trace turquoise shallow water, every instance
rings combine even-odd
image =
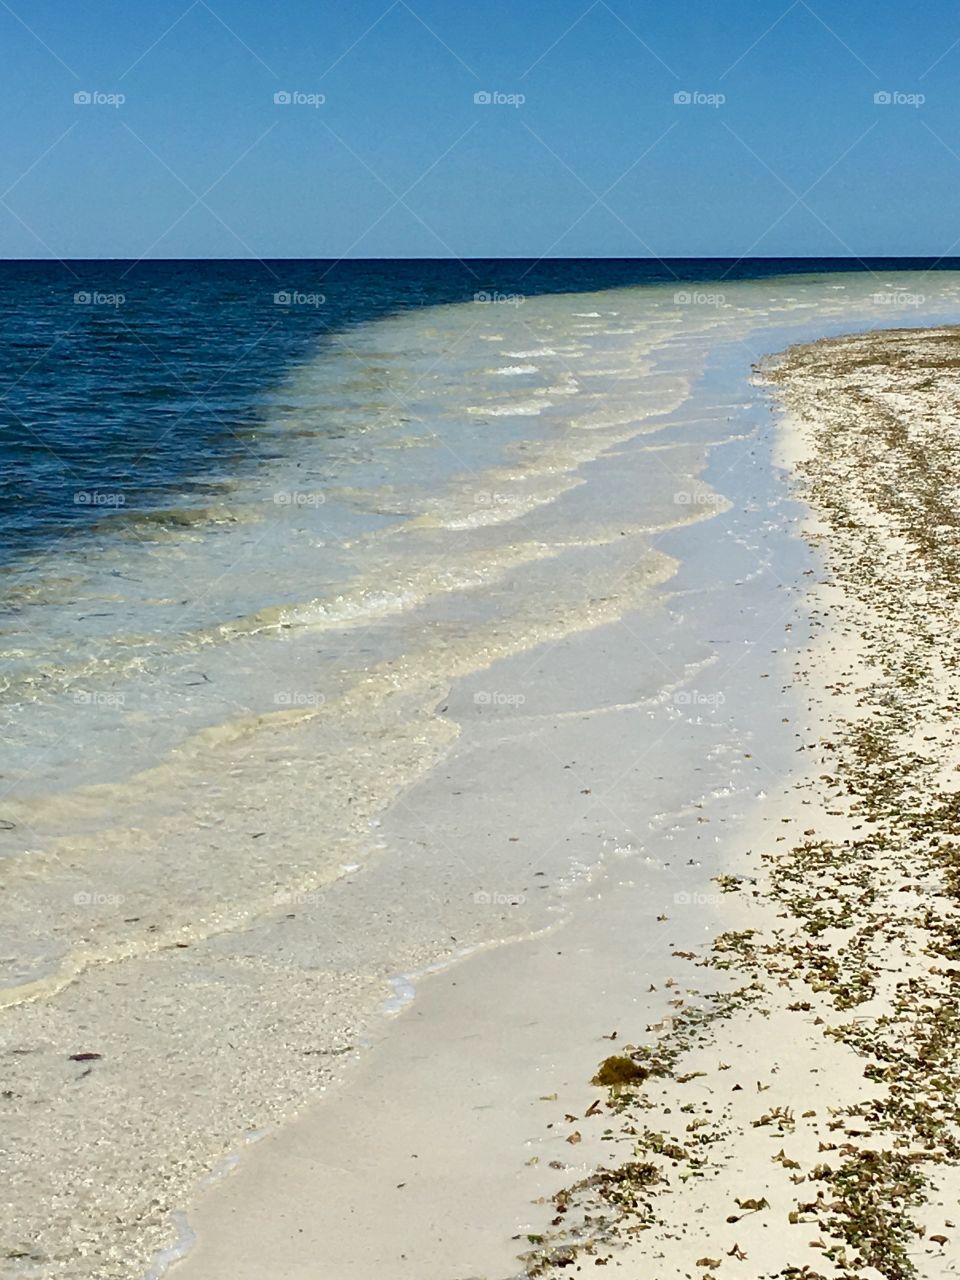
[[[332,449],[358,436],[375,436],[380,424],[370,415],[369,393],[398,362],[388,348],[325,394],[315,385],[307,402],[276,393],[288,369],[306,362],[335,335],[345,344],[369,322],[431,307],[482,300],[495,307],[544,295],[666,285],[691,308],[736,282],[819,272],[878,280],[883,272],[954,270],[959,260],[656,260],[610,260],[349,262],[309,261],[237,262],[3,262],[0,272],[0,564],[15,564],[33,551],[82,536],[115,517],[134,519],[142,513],[174,513],[216,504],[222,489],[240,471],[285,453],[298,409],[311,410],[311,432],[326,439]],[[428,351],[422,364],[407,366],[408,386],[429,368],[432,358]]]
[[[0,509],[0,686],[5,728],[0,767],[10,802],[108,780],[152,766],[199,730],[282,708],[316,706],[372,661],[405,652],[403,621],[432,600],[473,597],[509,572],[555,560],[554,544],[609,537],[601,512],[576,510],[577,469],[620,439],[645,433],[663,413],[680,412],[708,347],[729,332],[746,343],[765,315],[799,324],[809,312],[825,324],[857,299],[869,323],[917,320],[954,288],[951,272],[780,274],[800,264],[476,264],[469,275],[457,264],[273,264],[301,287],[271,291],[272,276],[243,264],[161,264],[135,269],[115,264],[83,264],[75,281],[42,264],[6,264],[0,276],[7,306],[9,382],[1,408],[0,452],[12,496]],[[653,529],[709,514],[706,506],[676,504],[653,470],[643,491],[610,496],[616,514],[628,508],[633,526]]]
[[[28,538],[4,571],[2,800],[0,842],[11,875],[28,866],[39,911],[47,916],[47,867],[72,866],[61,892],[92,877],[129,899],[150,899],[172,857],[185,901],[163,886],[167,927],[195,919],[189,900],[191,853],[172,849],[173,836],[220,812],[279,786],[265,761],[283,734],[284,777],[295,778],[301,762],[329,759],[325,785],[307,807],[292,793],[286,811],[298,884],[361,858],[375,813],[445,750],[451,730],[432,710],[449,682],[551,640],[615,620],[664,588],[686,562],[709,563],[710,536],[689,549],[670,532],[709,526],[731,502],[704,479],[715,451],[747,447],[759,412],[743,371],[773,343],[856,326],[918,322],[957,313],[957,274],[824,273],[695,285],[652,283],[621,288],[394,308],[378,319],[356,320],[300,344],[273,382],[257,389],[249,430],[260,451],[229,471],[228,454],[205,445],[203,492],[170,476],[163,508],[133,499],[45,544]],[[704,612],[693,608],[683,629],[636,639],[653,652],[644,679],[647,696],[711,659]],[[208,923],[247,919],[265,904],[254,873],[231,858],[204,870],[220,887]],[[336,852],[306,850],[308,817],[321,820]],[[83,493],[116,494],[113,452],[100,451],[109,474]],[[42,925],[25,914],[33,955],[45,954]],[[180,349],[187,340],[169,317],[153,324]],[[656,658],[663,644],[673,653],[668,681]],[[100,940],[126,932],[106,913]],[[344,813],[347,791],[362,800]]]
[[[795,711],[782,687],[809,555],[790,530],[794,511],[770,458],[773,427],[764,389],[750,384],[750,366],[766,352],[844,329],[952,321],[960,315],[960,275],[856,273],[717,282],[692,292],[664,282],[528,296],[520,305],[452,299],[402,308],[305,341],[256,388],[255,455],[204,454],[201,488],[174,479],[162,499],[80,518],[69,537],[26,540],[5,567],[2,847],[0,1002],[10,1044],[31,1047],[15,1085],[26,1099],[7,1177],[25,1238],[70,1260],[74,1275],[130,1275],[136,1230],[118,1240],[114,1225],[148,1222],[160,1247],[156,1211],[248,1130],[281,1120],[317,1087],[319,1047],[357,1045],[396,977],[553,924],[578,906],[577,888],[613,867],[650,902],[708,893],[724,833],[738,831],[755,798],[783,783],[794,742],[780,726]],[[98,1100],[79,1116],[63,1065],[94,1044],[104,1068],[85,1082]],[[117,1256],[112,1270],[91,1261],[106,1238]]]
[[[716,449],[745,449],[764,410],[742,372],[771,345],[855,326],[921,321],[958,314],[958,276],[939,273],[782,276],[680,290],[668,284],[410,307],[330,333],[304,350],[258,398],[256,436],[270,443],[230,474],[221,463],[215,503],[186,487],[161,510],[136,502],[8,564],[3,632],[2,850],[15,883],[21,867],[31,879],[30,905],[15,897],[24,945],[9,958],[14,983],[58,967],[71,950],[69,927],[51,945],[45,922],[58,898],[88,891],[162,907],[163,930],[220,928],[250,919],[269,903],[259,856],[207,859],[202,875],[217,887],[205,916],[196,914],[191,830],[264,810],[285,786],[282,881],[302,887],[362,858],[376,813],[448,748],[452,729],[432,711],[453,679],[616,619],[658,598],[678,572],[711,563],[710,525],[731,503],[704,480]],[[636,641],[651,652],[642,683],[648,698],[721,656],[709,643],[716,605],[693,598],[683,626],[663,633],[653,611]],[[105,902],[96,945],[107,953],[131,934]],[[297,795],[298,772],[326,760],[325,786]],[[309,832],[320,822],[330,847],[313,848]],[[714,571],[721,586],[733,570],[729,555]],[[656,652],[665,645],[673,656],[665,669]],[[681,758],[670,775],[686,786]]]

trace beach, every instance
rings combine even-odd
[[[606,1264],[627,1275],[941,1276],[957,1269],[956,950],[956,603],[956,367],[960,330],[875,332],[796,348],[760,366],[781,408],[779,460],[797,478],[809,512],[797,518],[818,559],[815,587],[783,614],[787,628],[806,616],[811,636],[794,656],[790,684],[804,706],[787,731],[800,760],[792,779],[727,845],[707,938],[689,939],[669,957],[653,947],[643,957],[655,991],[643,998],[622,946],[623,910],[635,927],[656,928],[635,896],[603,886],[589,909],[545,946],[526,943],[425,992],[422,1028],[399,1033],[350,1099],[385,1116],[394,1090],[428,1090],[434,1119],[373,1122],[369,1111],[337,1120],[321,1111],[208,1198],[191,1276],[255,1276],[271,1254],[299,1276],[311,1251],[347,1275],[545,1275]],[[523,1265],[491,1248],[488,1229],[513,1196]],[[496,1165],[513,1127],[530,1153],[524,1172]],[[414,1044],[440,1024],[447,1044],[441,1062],[428,1061]],[[524,1025],[525,994],[535,982],[551,1011]],[[544,1201],[530,1194],[545,1163],[564,1184]],[[572,1021],[592,1028],[593,1038],[573,1046],[563,1038]],[[350,1152],[350,1168],[331,1170],[320,1153]],[[493,1010],[476,1003],[486,992],[503,998]],[[331,1201],[345,1217],[320,1215]],[[504,1038],[525,1052],[505,1055]],[[576,952],[571,965],[555,947]]]
[[[635,1161],[560,1194],[558,1222],[575,1221],[564,1242],[530,1260],[535,1275],[578,1257],[578,1241],[634,1238],[622,1260],[627,1275],[737,1274],[900,1277],[956,1274],[960,1256],[957,1240],[956,978],[956,659],[956,329],[872,333],[795,348],[762,366],[785,413],[783,445],[813,512],[803,525],[824,563],[810,606],[822,634],[798,663],[794,678],[808,700],[807,720],[794,735],[806,759],[782,811],[783,835],[770,826],[720,880],[737,900],[724,929],[691,963],[735,976],[719,1002],[683,1016],[667,1037],[627,1052],[638,1078],[606,1095]],[[651,1132],[653,1119],[668,1115],[669,1137]],[[608,1253],[591,1241],[584,1253],[606,1262]]]
[[[390,375],[394,409],[447,352],[438,399],[390,425],[380,453],[312,459],[316,478],[297,478],[281,457],[231,491],[232,512],[155,543],[105,547],[109,564],[151,563],[151,608],[166,608],[208,553],[226,567],[235,536],[251,542],[243,598],[207,596],[176,629],[97,634],[43,683],[45,721],[23,715],[23,734],[41,734],[86,692],[92,752],[65,753],[60,774],[10,803],[8,877],[14,906],[2,1018],[14,1137],[6,1197],[19,1226],[4,1248],[11,1276],[190,1277],[335,1276],[502,1277],[617,1264],[626,1275],[936,1275],[955,1265],[951,876],[954,556],[953,330],[892,328],[955,318],[960,284],[947,272],[920,281],[839,275],[731,284],[709,303],[650,288],[436,308],[364,327],[322,362],[295,366],[278,400],[301,409],[374,361]],[[142,719],[118,727],[131,743],[126,767],[104,751],[103,717],[140,712],[143,672],[164,711],[178,675],[196,689],[144,750]],[[331,551],[322,605],[297,597],[321,539]],[[600,1063],[626,1058],[628,1079],[610,1089]]]

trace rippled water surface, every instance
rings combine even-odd
[[[958,321],[960,271],[877,263],[853,271],[828,263],[409,263],[0,265],[0,532],[0,996],[16,1116],[3,1170],[19,1275],[53,1274],[52,1257],[79,1278],[133,1275],[177,1238],[167,1215],[248,1131],[281,1122],[335,1074],[322,1054],[352,1052],[387,1008],[403,1004],[414,976],[482,948],[559,926],[603,877],[635,886],[654,933],[653,904],[709,888],[725,838],[787,774],[794,751],[789,629],[813,559],[793,531],[798,512],[772,456],[774,425],[753,362],[789,343],[856,329]],[[93,1052],[98,1071],[74,1076],[75,1055]],[[623,946],[648,946],[642,918]]]
[[[955,316],[959,289],[955,272],[796,272],[797,263],[742,266],[722,280],[718,264],[651,265],[606,263],[526,264],[84,264],[75,268],[7,263],[0,272],[5,348],[2,621],[1,851],[28,875],[15,900],[25,942],[6,959],[13,987],[59,972],[77,942],[60,926],[54,944],[45,920],[96,881],[99,894],[156,906],[164,928],[224,929],[263,910],[273,884],[315,884],[363,855],[376,813],[445,751],[454,729],[433,711],[451,680],[542,644],[623,617],[676,572],[662,535],[713,519],[727,501],[700,480],[712,448],[751,438],[757,407],[730,397],[771,329],[779,336]],[[259,858],[228,838],[247,807],[258,829],[266,807],[283,815],[282,852],[266,887]],[[94,949],[132,946],[135,933],[106,904]],[[701,662],[703,637],[695,624],[673,639],[678,664]],[[193,908],[198,861],[216,889],[205,922]],[[225,825],[224,853],[199,852],[195,832]],[[719,354],[737,376],[715,387],[705,375]],[[82,902],[83,952],[90,950],[90,903]]]

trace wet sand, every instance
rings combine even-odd
[[[788,670],[782,616],[800,599],[803,564],[813,563],[799,542],[761,532],[785,524],[785,488],[770,464],[774,426],[767,415],[757,435],[717,449],[702,479],[730,494],[709,524],[672,535],[662,546],[678,563],[658,626],[647,611],[506,661],[453,685],[448,705],[462,732],[454,753],[387,815],[381,835],[390,849],[410,848],[404,893],[436,876],[429,850],[454,850],[489,868],[493,849],[503,848],[501,871],[477,886],[478,900],[503,913],[516,900],[550,896],[552,886],[542,870],[559,850],[579,850],[583,879],[570,881],[542,927],[433,974],[412,976],[409,1002],[338,1090],[258,1145],[189,1211],[195,1242],[173,1274],[187,1278],[256,1277],[271,1269],[290,1277],[320,1273],[362,1279],[408,1275],[429,1278],[514,1275],[532,1237],[549,1230],[551,1196],[604,1161],[607,1147],[594,1118],[572,1123],[603,1096],[590,1082],[605,1036],[668,1022],[687,995],[675,951],[704,946],[721,900],[711,877],[730,859],[747,819],[761,824],[775,799],[765,793],[789,768],[789,749],[780,751],[778,727],[793,704],[780,690]],[[708,596],[717,659],[678,684],[669,640]],[[476,716],[478,694],[525,689],[527,702]],[[638,697],[641,672],[652,665],[655,693]],[[694,793],[682,760],[698,762],[701,791]],[[648,644],[657,636],[662,661],[652,664]],[[604,854],[600,869],[591,871],[592,848]],[[668,777],[676,791],[661,812]],[[743,382],[744,361],[727,373]]]
[[[724,976],[723,996],[698,1003],[661,1039],[636,1034],[625,1053],[636,1080],[605,1091],[599,1124],[612,1126],[617,1160],[554,1198],[551,1227],[525,1261],[528,1275],[614,1263],[625,1276],[941,1277],[960,1270],[960,1110],[958,1106],[960,859],[957,623],[960,604],[959,436],[957,426],[960,330],[880,332],[797,347],[762,366],[783,411],[783,453],[811,510],[802,531],[823,559],[809,614],[820,638],[798,659],[791,683],[807,702],[799,725],[790,727],[800,771],[775,820],[740,852],[719,882],[726,895],[715,938],[686,955],[685,981],[702,985]]]
[[[6,1258],[14,1275],[122,1280],[177,1264],[179,1275],[315,1274],[318,1252],[335,1275],[507,1276],[568,1248],[564,1189],[627,1157],[603,1089],[590,1083],[601,1059],[626,1044],[651,1044],[690,1009],[697,1021],[742,974],[703,961],[715,936],[757,927],[765,850],[794,847],[796,831],[836,832],[810,818],[793,776],[820,739],[838,740],[824,689],[841,679],[816,647],[793,668],[823,624],[814,554],[797,535],[804,509],[791,499],[792,458],[772,466],[774,428],[763,389],[745,384],[755,353],[877,313],[869,292],[811,282],[808,304],[787,296],[783,321],[767,298],[662,350],[667,372],[708,365],[684,405],[635,436],[592,447],[573,487],[546,509],[548,556],[485,587],[434,601],[402,658],[368,668],[354,715],[341,722],[310,707],[272,713],[249,736],[216,744],[214,772],[178,761],[189,785],[183,812],[163,813],[167,790],[150,790],[157,809],[112,811],[127,890],[139,875],[150,879],[150,895],[59,914],[42,872],[54,867],[60,892],[112,889],[79,854],[38,860],[11,900],[45,950],[81,940],[85,964],[4,1012],[10,1135]],[[705,1222],[700,1171],[673,1173],[683,1223]],[[792,1009],[742,1032],[760,1054],[770,1034],[796,1042]],[[145,945],[100,956],[119,926]],[[652,492],[670,519],[641,529]],[[319,644],[306,630],[294,639],[308,666]],[[172,904],[191,913],[187,925],[162,927]],[[956,314],[953,279],[935,305]],[[402,764],[402,786],[381,766],[385,756]],[[709,1249],[676,1261],[684,1275]],[[861,1080],[831,1065],[830,1082]],[[733,1070],[735,1044],[716,1057]],[[159,837],[166,861],[150,863]]]
[[[709,868],[664,869],[642,886],[614,864],[593,886],[570,923],[547,935],[497,949],[424,982],[412,1011],[375,1047],[345,1095],[269,1139],[191,1215],[200,1238],[177,1277],[337,1276],[498,1277],[575,1273],[609,1264],[628,1277],[901,1277],[950,1275],[960,1267],[958,1057],[960,937],[956,622],[960,597],[959,436],[956,432],[960,331],[875,333],[793,349],[762,367],[780,406],[780,459],[808,506],[790,517],[818,557],[800,572],[814,582],[809,595],[783,590],[779,632],[802,632],[800,645],[748,673],[776,706],[796,766],[712,845]],[[595,707],[557,747],[596,759]],[[615,747],[618,712],[607,709],[608,745]]]

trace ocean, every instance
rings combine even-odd
[[[474,262],[9,262],[0,264],[0,319],[6,361],[0,410],[0,578],[3,674],[12,756],[0,761],[10,797],[102,781],[151,762],[199,724],[210,725],[219,713],[197,691],[196,657],[228,639],[340,622],[353,626],[419,604],[426,594],[469,587],[494,570],[497,552],[480,542],[562,493],[593,445],[559,433],[615,385],[624,424],[641,392],[644,416],[670,407],[687,383],[659,372],[653,356],[689,333],[711,333],[736,311],[723,292],[768,280],[841,274],[878,293],[879,273],[914,269],[941,283],[952,262],[809,260],[715,261],[552,260]],[[653,305],[628,374],[594,359],[589,397],[576,376],[603,326],[560,299],[624,289]],[[476,530],[464,559],[433,572],[440,531]],[[233,685],[232,706],[263,709],[263,694]],[[589,437],[600,447],[617,434],[608,408],[602,434]],[[309,698],[312,691],[276,688],[271,697]],[[126,732],[138,715],[149,715],[150,726]],[[909,318],[919,307],[908,298],[900,309]],[[878,320],[897,312],[878,305]]]
[[[46,1228],[32,1221],[45,1201],[66,1207],[53,1249],[83,1259],[100,1223],[133,1222],[97,1275],[129,1275],[129,1259],[169,1227],[160,1206],[250,1129],[278,1121],[313,1087],[317,1039],[357,1037],[372,1009],[407,999],[407,975],[473,949],[554,926],[603,866],[709,866],[684,824],[705,811],[730,824],[790,763],[777,739],[786,704],[755,692],[784,649],[781,591],[799,592],[811,562],[789,530],[789,499],[773,461],[769,405],[750,368],[787,343],[859,328],[955,321],[960,315],[960,261],[555,261],[4,263],[0,267],[5,367],[2,377],[0,876],[4,886],[0,995],[12,1042],[39,1045],[23,1081],[38,1118],[17,1137],[11,1169],[26,1240]],[[614,807],[556,829],[555,773],[588,768],[609,717],[639,762]],[[67,1042],[79,1051],[110,1042],[112,1109],[76,1114],[58,1082]],[[472,780],[463,753],[492,751],[530,783],[516,809]],[[585,760],[553,761],[551,734],[582,719]],[[605,781],[598,778],[570,798],[582,808]],[[79,1122],[83,1133],[64,1156],[64,1133]],[[530,849],[524,836],[554,831]]]
[[[175,521],[177,512],[210,506],[237,471],[269,460],[289,442],[291,423],[272,412],[271,396],[289,368],[314,358],[332,341],[372,322],[427,307],[468,303],[485,296],[496,301],[628,287],[674,285],[680,293],[702,284],[816,273],[955,270],[960,259],[873,259],[645,260],[298,261],[0,262],[0,331],[6,356],[0,422],[0,562],[8,566],[62,539],[106,532],[110,516]],[[339,434],[328,414],[328,439]]]

